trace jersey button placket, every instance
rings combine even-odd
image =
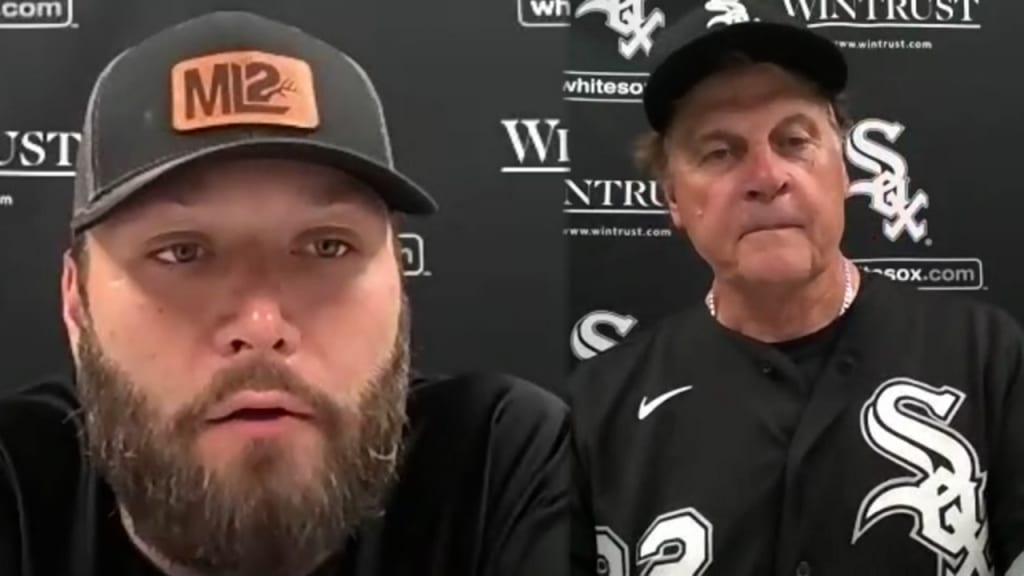
[[[811,569],[810,564],[806,561],[801,561],[797,566],[795,573],[796,576],[811,576]]]
[[[856,366],[856,360],[852,357],[848,355],[845,355],[840,358],[838,365],[838,370],[843,376],[851,374],[854,370]]]

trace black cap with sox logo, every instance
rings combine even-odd
[[[702,2],[657,38],[651,57],[655,65],[646,85],[643,100],[646,115],[651,127],[662,134],[670,124],[676,103],[701,81],[720,69],[724,55],[738,53],[756,62],[770,62],[798,74],[816,84],[826,95],[834,96],[846,88],[847,66],[844,55],[832,41],[814,32],[779,7],[777,1],[757,0],[723,0],[719,2]]]

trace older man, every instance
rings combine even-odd
[[[863,274],[840,251],[848,178],[842,153],[845,123],[840,102],[847,78],[843,56],[833,44],[769,8],[779,2],[748,2],[732,6],[731,23],[721,23],[701,6],[660,38],[662,53],[649,79],[643,105],[653,131],[639,154],[662,185],[672,221],[711,268],[714,277],[705,301],[685,308],[578,368],[570,387],[574,438],[574,572],[641,576],[886,575],[983,576],[1023,572],[1014,562],[1024,550],[1024,344],[1018,323],[996,308],[965,299],[921,293],[877,275]]]
[[[366,72],[348,56],[296,29],[245,13],[214,13],[168,28],[121,54],[102,72],[88,103],[71,223],[74,245],[64,261],[64,320],[77,367],[76,387],[55,383],[33,386],[0,401],[0,575],[9,576],[247,576],[506,575],[566,573],[568,543],[564,469],[568,430],[566,408],[554,396],[512,377],[476,374],[437,378],[409,375],[410,315],[403,288],[398,232],[399,214],[430,214],[436,204],[421,188],[395,170],[381,106]]]

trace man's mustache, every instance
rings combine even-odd
[[[257,358],[224,368],[216,373],[200,395],[179,411],[172,426],[180,432],[194,434],[205,424],[207,417],[216,406],[241,392],[278,392],[291,396],[309,408],[313,423],[324,426],[338,419],[338,408],[330,398],[284,364],[263,358]]]

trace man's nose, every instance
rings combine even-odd
[[[769,145],[763,145],[750,150],[747,161],[745,180],[745,195],[748,200],[768,202],[787,191],[789,180],[788,170],[786,164]]]
[[[266,292],[239,295],[239,299],[234,302],[229,316],[218,330],[216,337],[216,345],[220,353],[226,356],[254,353],[264,355],[274,354],[288,357],[297,350],[300,337],[299,330],[286,316],[279,298]]]

